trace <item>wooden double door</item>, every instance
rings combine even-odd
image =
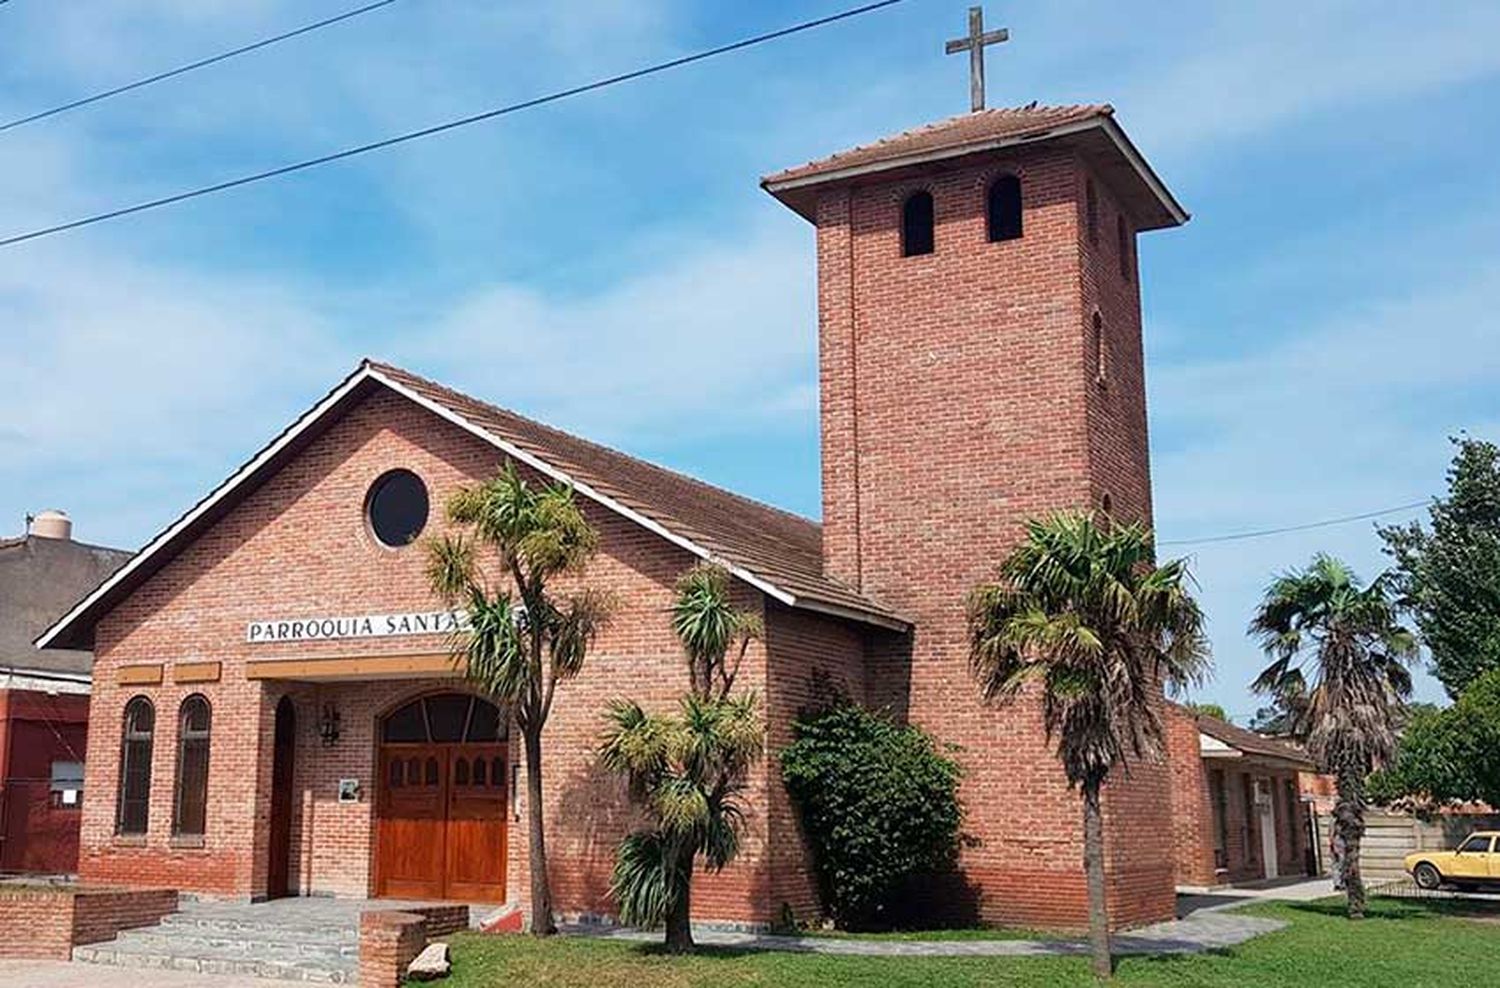
[[[375,877],[376,894],[383,897],[493,902],[505,901],[507,833],[506,816],[508,802],[506,745],[502,743],[382,744],[379,759]]]

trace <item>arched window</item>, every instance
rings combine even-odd
[[[1120,273],[1128,281],[1132,278],[1133,260],[1132,254],[1133,242],[1124,215],[1117,215],[1117,245]]]
[[[1086,179],[1085,190],[1086,226],[1088,238],[1091,244],[1098,244],[1098,200],[1095,186],[1092,179]]]
[[[145,696],[136,696],[125,705],[117,809],[117,832],[126,835],[144,835],[147,831],[148,823],[154,727],[154,707]]]
[[[211,711],[209,703],[203,695],[195,694],[185,699],[180,707],[173,831],[176,835],[201,836],[205,833],[208,772],[210,751]]]
[[[990,185],[987,195],[987,229],[989,242],[996,242],[1019,239],[1023,231],[1021,184],[1017,176],[1007,174],[1000,176]]]
[[[902,254],[907,257],[931,254],[934,250],[934,205],[932,195],[926,191],[918,191],[911,194],[905,201],[902,208]]]
[[[490,743],[506,740],[507,723],[499,708],[483,699],[465,693],[441,693],[417,698],[387,715],[382,724],[381,739],[384,744],[431,743]],[[418,774],[417,762],[414,758],[406,771],[406,784],[410,785]]]

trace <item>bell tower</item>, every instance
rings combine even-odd
[[[975,111],[766,177],[763,187],[817,227],[824,570],[912,619],[916,628],[899,658],[871,657],[872,703],[889,706],[965,750],[967,825],[981,843],[963,854],[963,871],[987,919],[1069,926],[1085,919],[1080,813],[1032,707],[984,708],[968,670],[964,599],[971,587],[992,577],[1028,519],[1059,509],[1103,509],[1120,518],[1151,519],[1137,235],[1179,225],[1189,218],[1104,105],[1032,106]],[[1106,802],[1112,918],[1123,925],[1166,918],[1174,906],[1167,769],[1145,764],[1108,787]],[[970,32],[975,45],[986,39],[981,22]]]

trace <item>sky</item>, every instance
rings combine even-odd
[[[907,0],[897,7],[786,40],[297,176],[0,250],[0,534],[19,534],[26,511],[66,508],[81,540],[136,548],[149,540],[369,355],[391,360],[500,404],[814,518],[819,509],[813,230],[757,187],[762,174],[968,109],[967,60],[942,55],[943,40],[965,33],[965,1]],[[1451,434],[1500,437],[1500,341],[1492,306],[1500,286],[1500,189],[1492,170],[1500,139],[1500,4],[1434,1],[1396,22],[1388,5],[1307,0],[1234,4],[1035,1],[988,5],[987,20],[1012,34],[988,59],[990,105],[1106,101],[1194,219],[1140,239],[1156,518],[1163,551],[1190,556],[1215,647],[1216,679],[1193,694],[1246,722],[1259,702],[1246,688],[1263,659],[1243,630],[1269,578],[1328,550],[1371,577],[1387,564],[1370,521],[1237,542],[1195,540],[1385,509],[1441,493]],[[727,4],[693,0],[570,0],[549,4],[404,0],[308,36],[59,117],[0,133],[0,238],[548,92],[842,9],[840,0]],[[3,121],[351,8],[357,0],[18,0],[0,6],[0,117]],[[1422,673],[1416,695],[1438,701],[1442,689]]]

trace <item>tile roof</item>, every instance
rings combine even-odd
[[[377,388],[386,387],[455,422],[498,447],[577,486],[578,490],[698,555],[725,563],[736,575],[784,603],[898,630],[909,628],[911,621],[822,572],[822,534],[819,524],[575,436],[463,394],[392,365],[367,360],[318,403],[157,536],[147,546],[38,637],[37,646],[49,649],[92,648],[94,624],[105,614],[303,448],[344,411]]]
[[[714,557],[744,569],[800,599],[905,624],[898,615],[822,572],[822,527],[812,521],[590,441],[476,399],[392,365],[371,361],[367,366],[560,470],[570,477],[709,551]]]
[[[1032,104],[1024,107],[990,109],[960,115],[904,131],[899,134],[766,176],[761,183],[767,186],[803,180],[928,152],[962,148],[972,145],[985,145],[995,141],[1042,135],[1057,128],[1113,115],[1113,108],[1107,104],[1089,104],[1054,106]]]
[[[1314,768],[1314,763],[1305,751],[1293,745],[1255,733],[1205,714],[1198,713],[1196,719],[1199,731],[1247,754],[1274,758],[1298,763],[1310,769]]]
[[[824,188],[834,184],[871,181],[892,171],[936,167],[939,163],[972,155],[1044,142],[1079,155],[1114,193],[1133,217],[1139,232],[1183,225],[1190,217],[1121,128],[1110,104],[1044,106],[1034,103],[1023,107],[982,110],[933,123],[763,177],[761,187],[808,220],[816,223],[816,205]]]

